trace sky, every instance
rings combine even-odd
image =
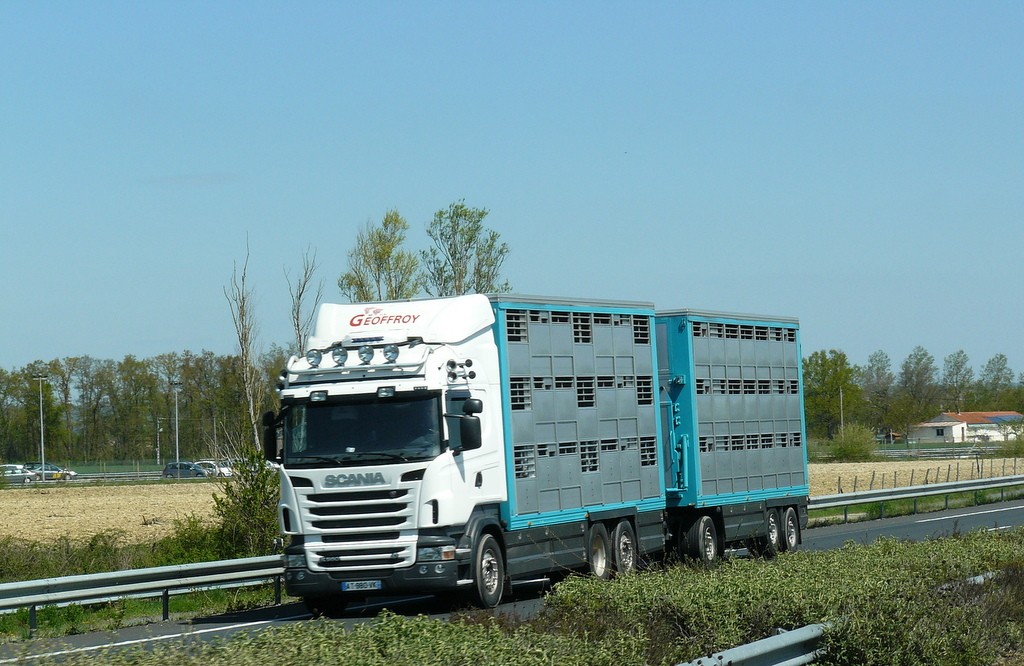
[[[80,355],[116,360],[187,351],[238,352],[225,290],[247,258],[261,347],[291,342],[289,287],[307,251],[315,252],[327,301],[344,302],[336,285],[359,230],[396,208],[410,223],[408,249],[427,248],[426,224],[456,200],[490,211],[485,221],[511,248],[503,270],[515,293],[653,302],[657,306],[799,317],[804,353],[837,348],[859,365],[876,349],[887,352],[895,368],[919,344],[941,361],[962,348],[977,369],[998,352],[1006,355],[1015,374],[1024,371],[1024,2],[428,2],[104,1],[5,0],[0,12],[0,369]]]

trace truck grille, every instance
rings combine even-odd
[[[370,570],[388,570],[411,565],[415,562],[416,536],[415,494],[411,488],[371,490],[355,489],[351,491],[339,490],[318,493],[312,488],[297,487],[303,521],[308,527],[306,539],[309,565],[312,570],[339,572],[364,572]]]

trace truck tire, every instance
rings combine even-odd
[[[701,516],[689,528],[686,535],[687,555],[691,558],[704,563],[709,563],[715,560],[719,554],[717,531],[714,521],[711,516]]]
[[[615,572],[620,575],[636,572],[638,556],[638,549],[634,530],[628,520],[620,520],[613,531],[612,536],[612,547]]]
[[[592,574],[599,579],[606,580],[610,578],[612,573],[612,553],[611,542],[607,530],[603,524],[598,522],[590,527],[587,538],[587,563]]]
[[[756,537],[752,540],[749,548],[754,556],[773,557],[778,554],[782,548],[782,531],[779,514],[776,509],[766,509],[764,521],[764,535]]]
[[[785,551],[791,551],[797,549],[801,541],[799,521],[796,510],[792,507],[786,507],[782,514],[782,534],[781,549]]]
[[[504,593],[505,575],[504,558],[500,547],[495,537],[487,532],[480,536],[474,552],[473,567],[473,576],[476,594],[476,600],[482,608],[495,608],[500,602]]]
[[[308,612],[315,618],[340,618],[351,600],[340,596],[319,596],[317,597],[304,597],[303,602]]]

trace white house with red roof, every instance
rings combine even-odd
[[[914,425],[910,430],[909,437],[923,443],[997,442],[1017,438],[1024,420],[1024,415],[1011,411],[997,411],[993,412],[946,412],[924,422]]]

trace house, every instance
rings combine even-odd
[[[996,412],[947,412],[921,423],[913,425],[908,436],[920,443],[951,443],[972,442],[977,443],[1005,441],[1009,439],[1015,439],[1020,431],[1020,422],[1024,420],[1024,415],[1017,412],[1005,411]]]

